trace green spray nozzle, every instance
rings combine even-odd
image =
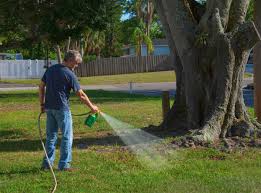
[[[91,128],[96,121],[98,116],[98,113],[94,113],[96,114],[91,114],[87,117],[85,121],[85,125],[89,126]]]

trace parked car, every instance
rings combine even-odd
[[[23,55],[20,53],[11,54],[9,53],[0,53],[0,60],[23,60]]]

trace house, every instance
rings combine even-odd
[[[153,55],[169,55],[170,53],[170,51],[167,40],[165,39],[154,39],[153,41],[154,51],[150,54]],[[124,53],[122,57],[126,57],[135,56],[135,54],[136,56],[135,45],[126,45],[123,49],[123,53]],[[147,56],[147,46],[146,44],[142,44],[142,56]]]

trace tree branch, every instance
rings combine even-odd
[[[167,23],[169,27],[171,34],[171,35],[174,39],[179,55],[180,56],[185,55],[190,47],[192,47],[194,40],[193,42],[194,36],[194,31],[197,24],[196,23],[193,19],[191,14],[184,0],[154,0],[155,2],[156,8],[158,13],[166,15],[165,16],[166,20],[165,24]]]
[[[227,31],[231,31],[244,22],[245,20],[246,15],[247,11],[250,1],[251,0],[233,0],[230,10],[229,17],[228,27]]]
[[[261,40],[260,36],[256,28],[254,23],[252,21],[250,22],[246,22],[240,25],[234,35],[232,40],[234,49],[236,49],[242,51],[248,50],[252,48],[257,42]]]
[[[223,29],[222,21],[220,15],[219,9],[217,8],[216,8],[212,18],[212,34],[219,34],[224,32],[224,27]]]
[[[218,9],[219,11],[219,15],[222,26],[225,29],[227,25],[228,21],[229,10],[232,2],[232,0],[208,0],[207,3],[206,7],[206,11],[204,15],[203,15],[199,24],[199,27],[200,31],[207,32],[208,32],[209,29],[211,29],[211,24],[213,24],[209,22],[211,17],[212,17],[213,13],[216,13],[216,11],[214,10]]]
[[[216,5],[217,3],[216,8],[220,9],[219,10],[219,12],[220,16],[222,25],[225,30],[227,27],[228,22],[229,18],[229,11],[233,0],[216,0]]]
[[[166,13],[163,7],[161,2],[159,1],[161,0],[156,0],[154,1],[156,9],[163,27],[163,29],[165,32],[166,37],[168,41],[168,43],[173,53],[174,51],[175,53],[175,43],[172,37],[172,33],[170,28],[170,24],[168,22]]]

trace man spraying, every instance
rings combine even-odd
[[[99,112],[99,108],[90,101],[88,97],[81,88],[76,76],[73,72],[74,68],[78,66],[82,61],[82,57],[78,51],[70,50],[65,55],[63,63],[54,65],[47,69],[41,80],[39,87],[39,99],[41,107],[41,112],[46,112],[47,116],[46,125],[46,143],[45,145],[48,157],[52,166],[55,158],[55,147],[57,139],[58,133],[58,128],[62,129],[61,130],[62,136],[60,152],[60,158],[58,166],[58,169],[62,171],[73,171],[70,164],[72,160],[72,148],[73,136],[72,117],[71,112],[69,108],[69,99],[71,88],[86,106],[90,108],[92,113],[96,113]],[[42,169],[49,169],[48,161],[45,156],[42,163]]]

